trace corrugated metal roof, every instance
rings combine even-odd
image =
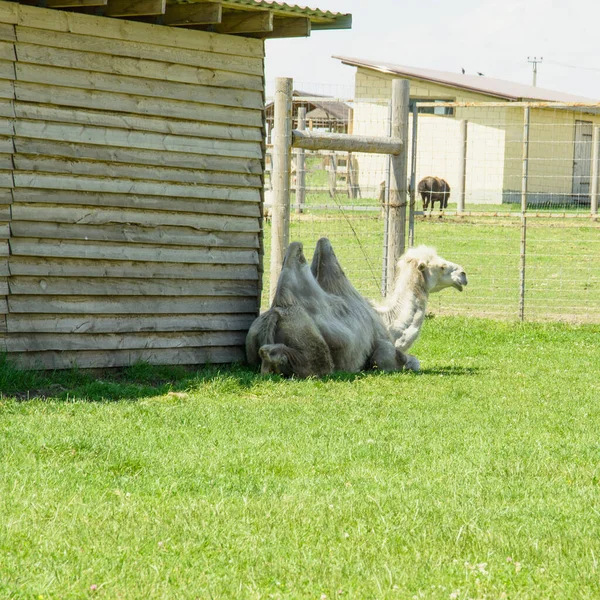
[[[507,100],[535,100],[555,102],[570,102],[595,103],[597,100],[566,93],[484,76],[472,75],[412,67],[376,61],[340,56],[332,56],[347,65],[367,68],[386,73],[418,79],[456,88],[463,89]]]
[[[324,10],[272,0],[224,0],[221,5],[230,8],[240,7],[249,8],[262,8],[272,10],[278,13],[285,14],[292,16],[302,16],[309,17],[316,20],[333,20],[339,17],[350,15]]]

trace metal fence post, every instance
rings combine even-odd
[[[598,193],[599,183],[598,179],[600,175],[600,127],[594,127],[593,134],[593,156],[592,163],[591,184],[590,207],[590,211],[592,215],[598,215]]]
[[[529,148],[530,110],[527,105],[524,109],[523,142],[522,177],[521,196],[521,230],[520,253],[520,285],[519,308],[519,316],[521,321],[524,321],[525,315],[525,287],[526,265],[526,235],[527,227],[526,220],[528,185]]]
[[[295,148],[296,156],[296,213],[301,214],[305,205],[306,183],[306,161],[305,150],[302,148]],[[303,132],[306,128],[306,107],[298,107],[298,130]]]
[[[270,301],[272,302],[275,294],[277,283],[282,266],[285,251],[289,242],[290,184],[292,133],[292,98],[293,80],[289,78],[277,78],[276,82],[274,102],[274,121],[272,161],[273,200],[272,209],[271,254],[270,277]]]
[[[400,153],[391,157],[391,171],[389,195],[388,242],[387,263],[387,292],[391,291],[395,282],[396,263],[405,250],[407,194],[408,123],[409,105],[409,95],[410,85],[408,80],[396,79],[392,83],[392,125],[391,129],[392,137],[402,140],[402,149]]]
[[[467,150],[467,134],[468,120],[461,120],[459,123],[459,151],[458,174],[458,184],[456,192],[457,198],[457,213],[462,213],[465,208],[466,178]]]

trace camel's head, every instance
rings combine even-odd
[[[422,273],[426,283],[427,289],[430,293],[437,292],[449,287],[453,287],[461,292],[467,284],[467,277],[463,267],[458,264],[450,262],[438,255],[434,248],[424,246],[420,246],[408,250],[401,259],[401,262],[405,260],[416,265],[418,270]],[[398,269],[402,269],[401,264]]]
[[[269,344],[262,346],[259,350],[259,355],[261,359],[261,374],[279,374],[285,377],[291,377],[294,373],[293,365],[295,358],[295,351],[283,344]]]

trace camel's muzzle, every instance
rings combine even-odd
[[[453,284],[452,284],[455,289],[462,292],[464,287],[468,284],[467,279],[466,273],[463,271],[459,273],[458,274],[455,280],[453,277]]]

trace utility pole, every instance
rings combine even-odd
[[[537,64],[543,62],[543,57],[538,58],[534,56],[535,57],[528,57],[528,62],[533,64],[533,86],[536,87],[537,81]]]

